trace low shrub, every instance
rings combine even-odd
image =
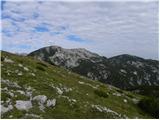
[[[47,65],[41,62],[38,62],[36,63],[45,67],[49,67]]]
[[[134,98],[134,96],[130,94],[127,94],[128,97],[133,98]]]
[[[1,61],[3,62],[5,58],[2,56],[1,57]]]
[[[144,111],[148,113],[155,118],[159,118],[159,103],[158,98],[151,97],[153,98],[149,97],[151,98],[145,98],[139,101],[138,106]]]
[[[116,89],[117,92],[122,93],[123,93],[123,91],[118,89]]]
[[[105,92],[101,90],[95,90],[94,93],[100,97],[102,97],[107,98],[108,96],[109,95]]]
[[[43,67],[39,66],[36,67],[36,68],[42,71],[46,71],[45,70]]]

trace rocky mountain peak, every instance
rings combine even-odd
[[[54,63],[56,65],[61,65],[65,67],[75,67],[79,65],[78,61],[84,59],[88,59],[100,57],[99,55],[91,52],[83,48],[68,49],[57,46],[48,46],[50,47],[45,47],[35,51],[29,54],[31,56],[35,56],[33,57],[37,58],[41,60],[47,61],[51,63]]]

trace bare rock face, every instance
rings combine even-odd
[[[75,67],[79,65],[78,61],[82,59],[89,59],[93,57],[98,57],[98,55],[90,52],[85,49],[81,48],[77,49],[64,49],[60,47],[56,46],[49,46],[51,47],[47,47],[43,49],[40,49],[40,53],[39,51],[37,51],[30,53],[30,55],[35,57],[36,58],[41,59],[39,60],[49,61],[54,64],[57,65],[63,65],[63,66],[68,68],[70,67],[72,67],[70,68]]]
[[[107,58],[91,52],[87,50],[82,48],[74,49],[65,49],[58,46],[52,46],[48,47],[42,48],[31,53],[29,55],[41,60],[45,61],[51,64],[64,67],[70,70],[87,77],[94,80],[98,80],[104,83],[110,84],[120,88],[123,89],[130,89],[134,88],[138,86],[156,86],[160,83],[158,81],[159,77],[159,75],[158,71],[159,71],[158,61],[145,59],[135,56],[125,54],[123,55],[116,56],[111,58]]]

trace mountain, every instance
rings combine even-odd
[[[104,83],[105,83],[118,87],[122,89],[127,89],[127,90],[136,88],[142,86],[158,86],[159,84],[158,75],[159,77],[159,62],[155,60],[151,60],[145,59],[135,56],[125,54],[123,55],[116,56],[111,58],[107,58],[91,52],[81,48],[75,49],[65,49],[58,46],[48,46],[50,47],[45,47],[35,51],[32,52],[28,55],[40,60],[45,61],[53,65],[61,66],[66,68],[72,71],[87,77],[94,80],[98,80]]]
[[[49,64],[45,62],[34,59],[28,56],[22,56],[2,51],[1,54],[1,92],[1,117],[6,119],[27,118],[33,118],[37,119],[42,118],[50,119],[57,118],[154,118],[138,106],[139,102],[145,97],[126,91],[120,89],[107,84],[104,84],[96,80],[91,80],[87,78],[71,72],[69,70]],[[99,55],[89,53],[84,50],[87,54],[91,56],[97,57]],[[82,56],[86,58],[89,56]],[[75,50],[71,52],[76,52]]]

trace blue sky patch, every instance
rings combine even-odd
[[[55,36],[53,35],[59,35],[63,33],[61,32],[57,32],[59,31],[55,32],[50,32],[50,36],[51,35]]]
[[[39,25],[34,28],[35,32],[48,32],[49,30],[47,26],[42,24],[40,25]]]
[[[67,40],[78,42],[88,42],[88,40],[85,40],[80,37],[81,36],[75,35],[69,35],[65,38],[67,38]]]
[[[16,46],[19,48],[24,49],[30,49],[32,47],[29,45],[21,44]]]

